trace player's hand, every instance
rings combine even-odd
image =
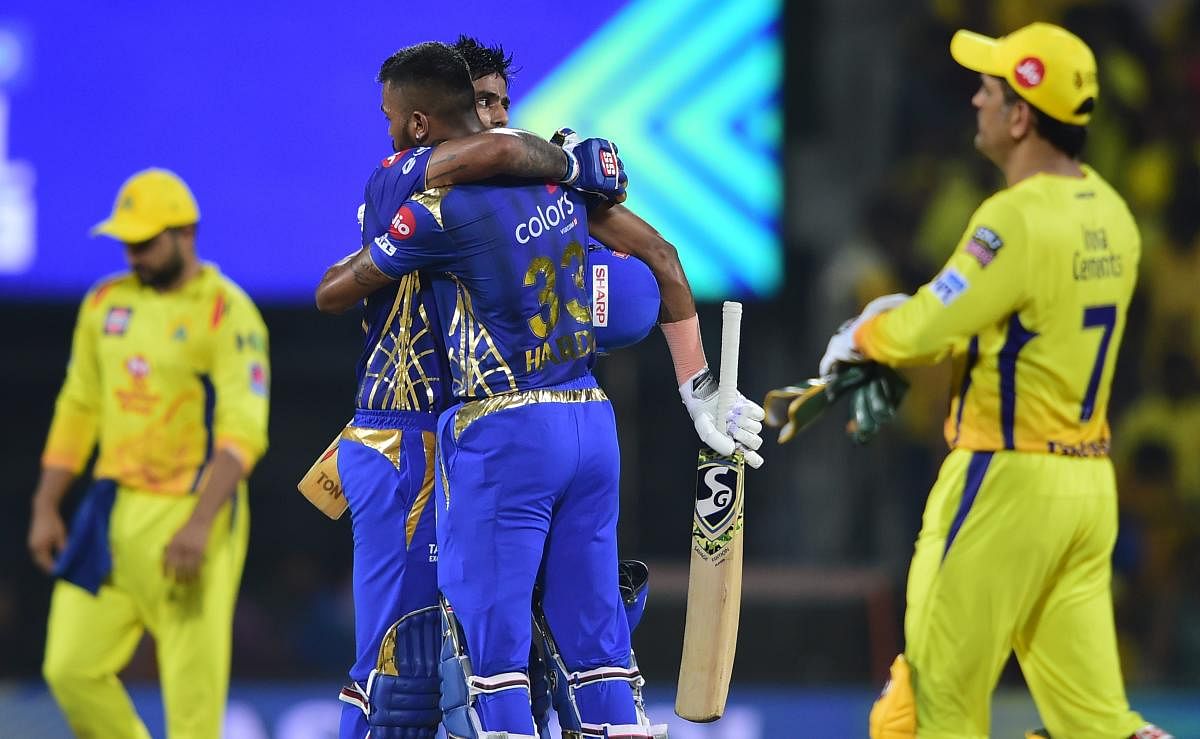
[[[164,574],[180,583],[191,583],[199,577],[211,528],[210,524],[190,517],[187,522],[179,529],[165,549],[163,561]]]
[[[858,316],[843,323],[828,342],[826,351],[819,363],[820,378],[830,381],[834,374],[835,366],[839,363],[854,364],[863,362],[866,358],[859,352],[854,340],[854,333],[867,320],[879,314],[895,308],[907,301],[910,296],[906,294],[891,294],[872,300]]]
[[[40,507],[35,504],[27,540],[27,545],[33,559],[39,568],[48,574],[53,571],[56,558],[67,545],[67,533],[65,523],[56,507]]]
[[[908,387],[907,381],[897,372],[889,367],[872,363],[870,367],[871,371],[869,380],[850,391],[850,401],[852,417],[847,426],[847,431],[852,440],[859,444],[865,444],[872,440],[884,426],[895,418]]]
[[[628,182],[623,163],[617,155],[618,149],[611,141],[601,138],[582,139],[570,128],[561,128],[551,137],[551,142],[561,146],[568,157],[568,172],[561,182],[581,192],[598,195],[613,203],[620,203],[625,200]]]
[[[756,450],[762,446],[762,439],[760,434],[765,413],[761,407],[737,393],[721,428],[717,424],[718,384],[707,366],[684,382],[679,388],[681,396],[701,441],[719,454],[726,456],[732,455],[735,449],[742,449],[745,461],[753,468],[761,467],[763,460]]]

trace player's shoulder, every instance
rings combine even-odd
[[[221,272],[217,265],[210,263],[203,263],[199,283],[201,294],[201,302],[210,313],[208,322],[211,328],[216,329],[227,321],[251,320],[258,322],[262,321],[259,310],[247,292],[233,279]]]
[[[136,276],[130,271],[121,271],[123,272],[112,273],[97,280],[87,292],[82,302],[85,309],[92,309],[97,308],[109,302],[114,298],[129,298],[139,288],[140,284]]]
[[[382,160],[372,173],[367,184],[367,195],[377,201],[406,199],[409,193],[415,189],[424,189],[424,173],[432,147],[416,147],[399,151]]]

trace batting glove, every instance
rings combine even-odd
[[[560,145],[568,156],[568,172],[560,182],[584,193],[598,195],[614,203],[625,201],[628,182],[623,163],[617,155],[618,149],[611,141],[601,138],[583,139],[570,128],[561,128],[551,137],[551,142]]]
[[[906,294],[891,294],[872,300],[858,316],[843,323],[829,341],[825,353],[820,361],[819,370],[821,378],[828,380],[834,375],[835,366],[839,363],[855,364],[867,360],[860,352],[854,342],[854,335],[857,329],[869,319],[879,314],[895,308],[907,301],[910,296]]]
[[[730,457],[736,449],[741,449],[746,463],[756,469],[762,466],[764,459],[755,451],[763,445],[760,434],[765,413],[761,407],[737,393],[723,424],[724,428],[717,428],[718,384],[707,366],[683,383],[679,388],[682,399],[701,441],[719,454]]]

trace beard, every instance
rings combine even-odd
[[[185,264],[177,243],[171,258],[162,266],[156,269],[145,267],[135,268],[135,272],[140,282],[145,286],[157,289],[162,289],[170,286],[178,281],[184,270]]]

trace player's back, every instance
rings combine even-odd
[[[412,237],[391,240],[393,247],[404,244],[418,254],[434,255],[430,271],[445,271],[434,288],[446,333],[455,395],[468,400],[506,392],[554,386],[589,374],[595,347],[591,321],[590,296],[585,284],[587,229],[586,208],[580,195],[554,184],[493,180],[486,183],[428,190],[414,195],[406,205],[414,224]]]
[[[1019,260],[1020,269],[1012,272],[1019,284],[1009,286],[1016,297],[1011,313],[972,338],[957,359],[959,383],[947,423],[947,435],[953,445],[970,449],[1014,449],[1080,456],[1102,456],[1108,453],[1110,435],[1107,412],[1114,367],[1135,283],[1140,251],[1140,235],[1124,201],[1098,174],[1084,166],[1084,178],[1037,174],[995,195],[979,209],[997,228],[980,227],[973,232],[965,249],[985,266],[1004,249],[1011,251],[1005,257]]]
[[[439,412],[449,404],[450,396],[442,328],[439,323],[429,275],[414,270],[398,278],[396,282],[369,295],[363,302],[364,346],[357,365],[356,407],[363,410],[380,411]],[[405,223],[403,205],[413,192],[424,189],[424,171],[431,147],[419,147],[398,152],[384,159],[367,183],[362,212],[362,242],[365,246],[386,235],[402,239],[412,224]]]

